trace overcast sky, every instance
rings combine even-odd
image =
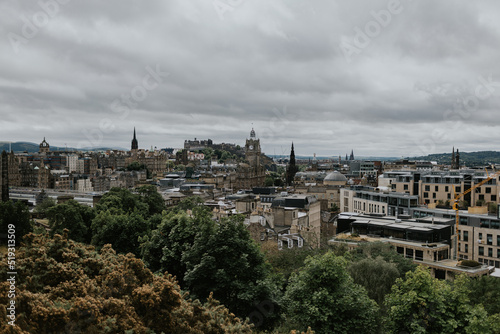
[[[356,156],[412,156],[451,151],[453,146],[463,151],[500,150],[500,64],[500,1],[428,1],[236,0],[153,0],[149,1],[3,0],[0,5],[0,141],[29,141],[39,143],[45,136],[50,145],[79,147],[100,146],[129,148],[135,125],[140,148],[182,147],[185,139],[210,139],[243,145],[253,125],[266,154],[289,154],[291,141],[295,144],[296,154],[333,156],[344,155],[353,149]]]

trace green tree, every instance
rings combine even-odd
[[[158,192],[156,186],[152,185],[145,185],[136,189],[139,194],[142,198],[142,201],[148,205],[148,211],[150,215],[162,213],[162,211],[166,209],[165,202],[162,196]]]
[[[376,303],[368,297],[365,289],[353,282],[346,269],[347,261],[344,257],[335,256],[331,251],[323,255],[308,258],[304,268],[297,274],[292,274],[284,299],[284,303],[287,307],[287,314],[289,319],[299,324],[303,330],[309,326],[317,333],[377,333],[377,316],[378,308]]]
[[[28,207],[23,202],[19,201],[15,203],[10,201],[6,202],[0,202],[0,224],[1,230],[0,234],[6,235],[10,225],[12,224],[15,225],[15,237],[16,245],[19,245],[23,237],[27,234],[33,231],[33,227]],[[6,246],[7,242],[6,240],[1,242]]]
[[[274,185],[274,181],[275,181],[272,176],[268,175],[269,176],[266,176],[264,185],[267,187],[275,186]]]
[[[151,233],[144,235],[141,239],[141,256],[146,265],[154,272],[163,272],[167,271],[176,277],[182,284],[186,270],[186,264],[182,260],[182,255],[193,246],[196,236],[202,226],[212,223],[209,214],[202,215],[202,211],[198,212],[193,216],[188,216],[185,211],[181,211],[175,212],[173,211],[163,215],[161,222]]]
[[[223,151],[220,157],[220,162],[223,162],[221,163],[228,161],[226,160],[234,159],[235,157],[234,155],[227,151]]]
[[[352,263],[348,268],[349,272],[355,283],[356,283],[364,287],[367,291],[370,298],[374,300],[380,305],[382,305],[386,294],[390,293],[392,285],[395,283],[396,279],[400,277],[396,264],[386,261],[381,257],[375,258],[377,259],[368,258]]]
[[[172,211],[176,212],[176,213],[184,211],[184,212],[189,210],[192,211],[199,210],[204,211],[208,211],[209,209],[203,205],[204,202],[202,198],[198,196],[190,196],[181,200],[178,205],[173,208],[169,209]]]
[[[110,211],[113,213],[121,214],[122,213],[131,213],[136,212],[144,217],[149,213],[149,208],[148,204],[144,202],[142,197],[140,195],[132,193],[128,189],[120,188],[113,188],[105,194],[103,196],[99,202],[96,206],[97,213],[104,211]]]
[[[500,279],[490,276],[484,276],[477,279],[469,280],[468,285],[469,293],[469,297],[471,301],[474,305],[482,304],[487,312],[491,315],[496,314],[500,314]]]
[[[205,148],[200,152],[204,154],[204,159],[207,160],[211,160],[211,159],[214,154],[214,150],[211,148]]]
[[[385,303],[387,308],[386,329],[388,333],[400,333],[404,332],[413,333],[491,333],[492,329],[488,320],[487,314],[482,305],[472,306],[468,297],[467,282],[468,278],[464,275],[459,276],[452,285],[447,282],[432,278],[428,269],[420,266],[413,272],[408,272],[405,280],[398,278],[391,293],[387,295]]]
[[[381,242],[371,242],[369,243],[361,244],[359,248],[354,249],[350,254],[353,262],[360,261],[364,259],[376,259],[380,257],[385,261],[390,263],[394,263],[399,273],[399,277],[403,277],[408,271],[412,271],[416,269],[417,265],[410,260],[399,254],[395,251],[394,246]]]
[[[52,207],[46,211],[46,215],[49,220],[50,231],[50,235],[58,234],[62,234],[64,229],[69,229],[68,236],[72,239],[78,242],[90,243],[92,235],[91,228],[92,220],[95,215],[94,210],[88,206],[79,204],[76,200],[69,200],[65,202]]]
[[[271,287],[265,281],[268,273],[268,269],[265,263],[264,257],[255,243],[251,238],[247,228],[243,225],[243,216],[234,216],[228,219],[224,219],[219,223],[204,224],[197,234],[193,246],[183,253],[182,258],[187,270],[184,276],[185,286],[195,298],[205,299],[212,291],[215,298],[219,300],[237,315],[244,317],[249,316],[255,309],[254,305],[267,300],[276,307],[273,313],[277,315],[277,307],[273,300]]]
[[[339,213],[340,211],[340,209],[336,203],[333,203],[330,209],[330,212],[335,213]]]
[[[50,197],[46,196],[44,196],[40,203],[35,206],[34,211],[36,213],[42,215],[40,216],[45,216],[47,210],[56,205],[56,200]]]
[[[145,170],[146,168],[144,164],[140,164],[139,162],[135,161],[134,161],[126,167],[126,170],[129,171],[136,171]]]
[[[100,248],[106,244],[112,244],[114,249],[119,252],[124,254],[129,253],[140,255],[140,243],[139,238],[149,234],[151,230],[150,221],[146,219],[138,212],[128,213],[117,213],[108,210],[99,212],[93,220],[91,225],[92,233],[92,244]]]

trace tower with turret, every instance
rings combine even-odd
[[[48,143],[45,139],[45,136],[43,140],[40,144],[39,147],[39,153],[41,154],[45,154],[50,152],[50,147]]]
[[[250,138],[246,140],[245,149],[245,158],[248,162],[249,165],[254,168],[258,168],[259,167],[261,162],[260,160],[261,154],[260,139],[256,138],[256,134],[253,128],[252,129],[250,133]]]

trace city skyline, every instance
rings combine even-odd
[[[418,156],[434,153],[450,152],[453,146],[463,152],[496,150],[500,134],[494,113],[500,105],[500,68],[496,65],[498,52],[495,47],[500,35],[500,5],[492,1],[477,3],[442,1],[365,1],[353,3],[318,1],[307,3],[298,1],[269,3],[262,1],[160,2],[131,2],[125,6],[118,2],[44,0],[19,3],[11,0],[0,4],[0,18],[2,22],[0,98],[0,141],[26,141],[38,143],[45,137],[51,146],[129,148],[135,126],[140,148],[159,147],[182,147],[184,140],[197,138],[243,145],[253,126],[266,154],[288,155],[293,140],[297,155],[342,156],[354,149],[356,156]]]

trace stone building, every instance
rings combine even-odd
[[[246,139],[245,150],[245,157],[246,163],[241,163],[237,170],[236,185],[236,189],[250,189],[254,187],[259,187],[264,185],[265,177],[265,170],[261,162],[261,152],[260,139],[256,138],[256,133],[252,127],[250,134],[250,139]]]

